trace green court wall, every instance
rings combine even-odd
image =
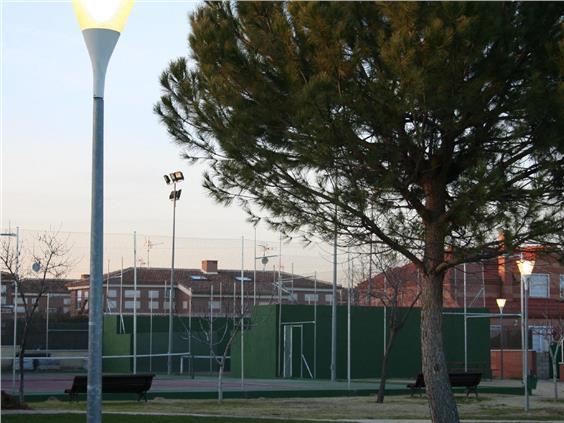
[[[320,306],[316,307],[304,305],[283,305],[280,317],[278,305],[256,306],[244,336],[244,375],[250,378],[272,378],[282,374],[282,345],[283,333],[278,334],[278,320],[281,316],[282,324],[300,324],[303,328],[303,354],[313,375],[319,379],[330,379],[331,343],[331,306]],[[384,309],[380,307],[351,307],[351,378],[379,378],[384,348]],[[409,313],[404,326],[398,333],[389,359],[388,376],[396,378],[411,378],[421,371],[420,316],[420,309],[400,309],[400,313]],[[468,318],[467,322],[468,336],[468,370],[478,370],[484,373],[484,377],[490,377],[490,351],[489,318]],[[450,371],[464,371],[464,320],[462,316],[445,314],[443,318],[443,339],[446,358]],[[347,306],[337,306],[337,379],[347,378]],[[239,335],[231,350],[233,376],[240,376],[241,355]],[[309,377],[309,372],[297,357],[293,356],[293,377]],[[462,313],[462,309],[448,309],[449,313]],[[487,312],[487,309],[473,309],[467,312]],[[317,320],[317,330],[310,322]]]
[[[168,316],[137,316],[137,355],[160,354],[166,354],[168,350]],[[124,329],[122,334],[119,315],[104,315],[103,350],[103,355],[133,355],[133,316],[123,316]],[[210,356],[209,328],[210,320],[206,318],[192,318],[191,350],[193,356]],[[186,353],[190,352],[189,333],[190,322],[187,317],[175,316],[173,320],[173,332],[172,353]],[[223,353],[228,336],[232,329],[231,319],[219,317],[213,319],[213,335],[212,344],[213,354],[219,355]],[[167,372],[167,357],[162,355],[157,357],[137,357],[137,372]],[[131,372],[133,368],[133,359],[129,358],[103,359],[103,372]],[[194,360],[194,371],[202,372],[211,370],[217,371],[217,363],[213,360],[198,358]],[[173,373],[179,373],[181,356],[173,356],[172,363]],[[188,372],[188,361],[184,360],[184,371]],[[225,368],[229,371],[229,361]]]

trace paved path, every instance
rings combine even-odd
[[[370,423],[431,423],[431,420],[419,419],[341,419],[337,420],[323,419],[306,419],[313,421],[333,422]],[[235,418],[243,420],[245,416],[227,416],[223,415],[184,413],[128,412],[111,412],[106,414],[129,415],[175,416],[215,417]],[[46,415],[69,414],[86,414],[82,411],[54,410],[3,410],[1,415],[24,414],[41,414]],[[529,423],[534,420],[529,419],[524,419],[520,420],[461,420],[461,423]],[[274,417],[262,417],[252,416],[251,419],[284,420],[304,420],[304,418]],[[544,423],[564,423],[564,420],[538,420]]]

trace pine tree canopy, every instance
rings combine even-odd
[[[216,200],[227,205],[235,200],[255,219],[263,217],[275,228],[287,234],[328,237],[337,229],[340,235],[361,245],[370,235],[429,271],[440,271],[461,261],[474,260],[498,252],[498,230],[505,230],[507,247],[527,242],[558,245],[564,231],[563,50],[564,3],[397,2],[209,2],[191,15],[190,56],[174,59],[160,77],[163,94],[154,109],[187,159],[208,161],[210,165],[203,183]],[[448,263],[441,258],[430,267],[424,262],[430,229],[440,242],[458,252]]]

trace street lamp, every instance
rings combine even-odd
[[[531,260],[519,259],[517,263],[521,277],[522,307],[522,336],[523,358],[523,382],[525,395],[524,404],[524,408],[527,413],[529,410],[528,375],[528,305],[529,287],[528,278],[532,273],[534,267],[535,261]]]
[[[91,225],[90,249],[89,325],[87,416],[88,423],[101,422],[102,340],[103,286],[103,150],[104,86],[106,70],[112,53],[132,7],[134,0],[73,0],[74,9],[91,59],[93,74],[93,131],[92,176]]]
[[[503,355],[504,353],[503,349],[504,347],[503,340],[504,342],[503,335],[503,309],[506,303],[506,299],[504,298],[497,298],[496,301],[500,311],[500,379],[504,379],[504,359]]]
[[[181,191],[176,189],[176,184],[184,180],[183,172],[177,171],[163,176],[166,183],[168,185],[172,184],[173,188],[168,198],[173,202],[173,215],[172,238],[172,249],[171,272],[170,284],[169,305],[169,322],[168,345],[167,373],[170,375],[172,371],[172,343],[173,321],[172,316],[174,289],[174,270],[175,248],[175,218],[176,202],[180,199]]]

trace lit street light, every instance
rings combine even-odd
[[[528,278],[532,273],[534,266],[534,260],[529,260],[519,259],[517,263],[521,277],[521,286],[522,302],[521,300],[522,308],[521,312],[522,314],[522,339],[523,361],[523,382],[525,395],[524,402],[524,409],[527,413],[529,410],[528,373],[528,305],[529,287]]]
[[[503,309],[506,303],[506,299],[504,298],[495,299],[500,311],[500,379],[504,379],[504,355],[503,357],[504,352],[503,347],[504,349],[503,328]]]
[[[103,289],[103,151],[104,91],[105,75],[110,58],[132,7],[134,0],[73,0],[74,9],[91,59],[93,74],[93,138],[92,161],[92,182],[90,256],[89,320],[88,359],[87,423],[99,423],[102,418],[101,402],[102,386],[102,357]]]
[[[175,249],[175,218],[176,202],[180,199],[181,191],[176,189],[176,184],[184,180],[183,172],[177,171],[163,176],[167,185],[173,184],[173,189],[170,194],[169,197],[173,204],[173,216],[172,239],[172,249],[171,272],[170,284],[169,305],[169,322],[168,345],[167,373],[170,375],[172,371],[172,344],[173,322],[173,316],[172,312],[173,308],[174,288],[174,271]]]

